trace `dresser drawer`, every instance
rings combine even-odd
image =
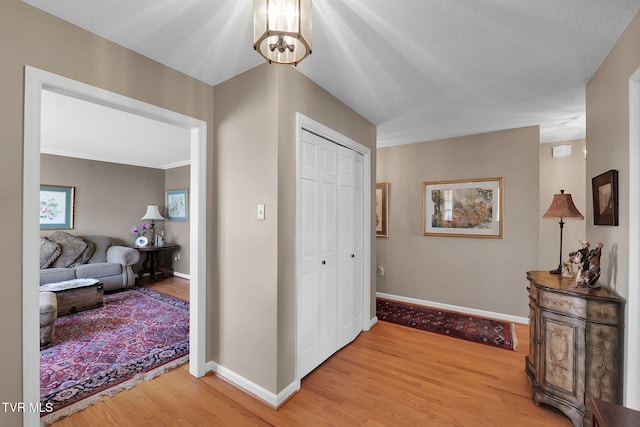
[[[539,306],[560,313],[581,317],[586,317],[587,311],[587,302],[583,299],[553,292],[544,291],[540,289],[538,293],[539,297],[538,302]]]
[[[618,304],[610,302],[589,301],[587,311],[587,317],[589,321],[600,322],[615,325],[619,323],[618,314],[619,316],[618,308]]]

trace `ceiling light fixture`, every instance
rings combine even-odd
[[[291,64],[296,65],[309,55],[312,51],[311,44],[311,20],[312,0],[254,0],[254,48],[270,63]]]

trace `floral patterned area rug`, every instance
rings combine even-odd
[[[502,321],[471,316],[464,314],[428,308],[423,306],[407,304],[378,298],[376,302],[376,312],[378,319],[393,323],[474,342],[509,350],[516,350],[517,342],[514,325],[510,323]]]
[[[46,425],[58,419],[83,409],[101,399],[102,395],[111,395],[154,377],[188,361],[189,343],[189,303],[146,288],[134,289],[105,295],[103,307],[59,317],[55,324],[55,334],[52,346],[40,351],[40,368],[42,424]]]

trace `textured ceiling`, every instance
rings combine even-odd
[[[314,0],[313,5],[313,52],[297,69],[378,127],[378,146],[388,146],[539,124],[541,128],[541,143],[585,138],[585,87],[639,7],[640,0],[461,0],[453,1],[431,0]],[[262,63],[263,59],[252,48],[252,2],[248,0],[22,0],[50,13],[207,83],[214,85]]]

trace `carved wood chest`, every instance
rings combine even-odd
[[[575,283],[572,279],[539,271],[531,271],[526,273],[529,281],[530,333],[529,354],[526,358],[526,370],[532,389],[532,398],[536,404],[544,403],[556,407],[569,417],[575,426],[591,426],[591,399],[595,398],[614,403],[621,403],[622,397],[623,344],[622,340],[623,322],[623,299],[607,288],[596,289],[574,288]]]

